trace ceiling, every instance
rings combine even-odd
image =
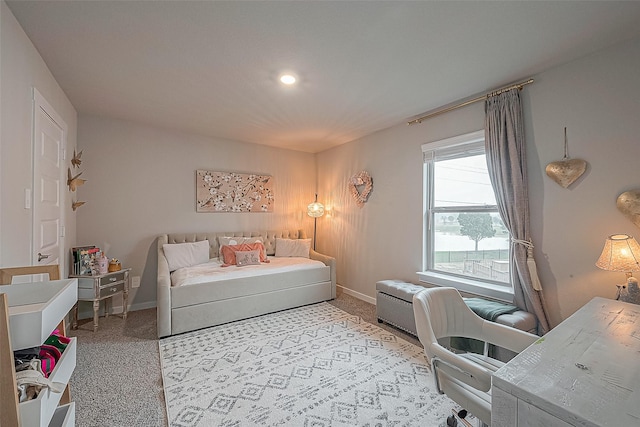
[[[622,41],[640,37],[640,2],[588,1],[256,1],[6,1],[79,114],[106,116],[200,135],[263,144],[314,153],[357,139],[460,99],[508,84]],[[294,87],[285,87],[277,81],[282,71],[294,71],[300,82]]]

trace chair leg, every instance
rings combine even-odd
[[[441,422],[438,427],[447,427],[454,426],[459,427],[472,426],[469,422],[465,420],[458,422],[459,418],[453,416],[449,416],[446,421]],[[475,424],[476,427],[491,427],[478,419]]]

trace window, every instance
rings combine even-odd
[[[423,145],[424,167],[424,271],[418,273],[421,281],[443,286],[452,286],[467,292],[512,302],[513,296],[510,274],[510,236],[500,216],[488,173],[484,149],[484,130]]]

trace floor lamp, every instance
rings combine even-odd
[[[324,205],[317,201],[317,195],[316,193],[314,202],[309,204],[307,208],[307,215],[314,218],[314,227],[313,248],[315,252],[316,246],[316,242],[317,222],[317,218],[322,217],[324,213]]]

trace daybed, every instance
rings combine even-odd
[[[309,249],[309,260],[321,261],[300,269],[282,271],[279,265],[283,260],[273,256],[276,252],[276,239],[306,239],[304,230],[291,231],[239,232],[225,232],[182,234],[166,234],[158,237],[157,306],[157,328],[159,337],[163,337],[313,303],[334,299],[336,294],[336,260]],[[164,245],[208,241],[210,264],[218,263],[220,237],[258,237],[262,238],[270,263],[240,267],[234,265],[221,269],[216,269],[215,277],[204,279],[195,273],[178,269],[174,272],[170,271],[170,264],[165,253]],[[192,279],[190,284],[172,285],[172,273],[174,278]],[[208,265],[200,264],[192,268],[208,270]]]

